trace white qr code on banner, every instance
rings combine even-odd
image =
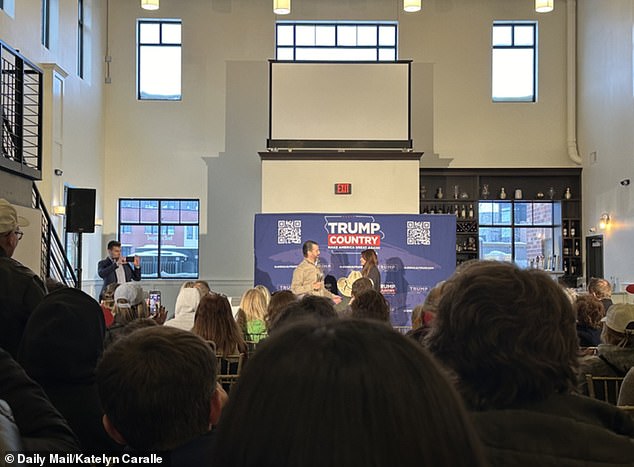
[[[430,222],[426,221],[407,221],[407,245],[430,245],[431,243]]]
[[[302,224],[301,220],[278,220],[278,244],[301,244],[301,226]]]

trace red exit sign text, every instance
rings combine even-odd
[[[336,183],[334,186],[334,193],[337,195],[350,195],[352,192],[352,184],[350,183]]]

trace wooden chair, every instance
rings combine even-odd
[[[604,401],[616,405],[618,399],[620,388],[624,378],[622,377],[600,376],[594,376],[590,374],[585,374],[585,377],[587,385],[587,389],[589,397]]]
[[[393,326],[393,329],[400,333],[404,335],[408,333],[412,328],[411,326]]]
[[[237,382],[242,370],[245,355],[241,352],[240,354],[224,355],[219,354],[216,356],[218,372],[217,380],[223,387],[228,394],[231,389]]]
[[[634,406],[618,406],[618,408],[622,410],[632,417],[634,420]]]

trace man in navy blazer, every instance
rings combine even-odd
[[[140,281],[141,277],[140,258],[136,255],[133,263],[128,263],[125,257],[121,257],[121,243],[115,240],[111,240],[107,245],[108,251],[108,257],[98,262],[98,274],[103,280],[103,285],[100,294],[100,299],[102,299],[104,291],[109,284],[114,283],[123,283],[133,281]]]

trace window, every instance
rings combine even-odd
[[[278,21],[276,25],[276,60],[305,61],[395,61],[397,57],[397,22],[300,22]]]
[[[44,47],[49,48],[50,44],[50,0],[42,0],[41,4],[42,8],[41,29],[41,42]]]
[[[187,199],[119,199],[119,240],[122,244],[122,255],[138,255],[141,259],[142,276],[146,278],[197,278],[199,269],[199,252],[198,248],[199,230],[199,200]]]
[[[143,19],[138,21],[137,39],[138,45],[137,84],[137,97],[141,100],[181,100],[181,20],[147,20]]]
[[[84,78],[84,0],[78,0],[78,25],[77,48],[77,73],[80,78]]]
[[[521,267],[537,267],[537,258],[539,257],[539,267],[561,270],[561,247],[562,243],[561,228],[561,206],[560,202],[504,201],[479,201],[479,210],[480,258],[486,260],[513,261]]]
[[[492,98],[494,102],[536,102],[536,62],[537,27],[536,23],[524,22],[494,22],[492,36]]]

